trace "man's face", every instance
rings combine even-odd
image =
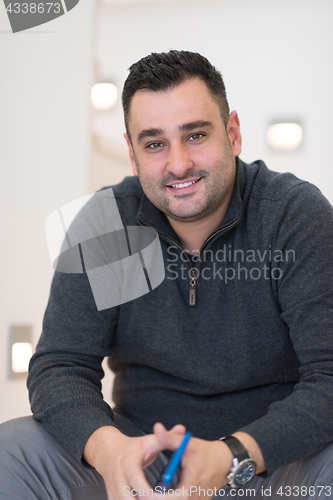
[[[143,190],[152,203],[169,217],[178,221],[189,222],[199,220],[220,210],[229,203],[234,185],[235,173],[235,157],[239,155],[241,146],[238,116],[236,112],[231,113],[226,131],[218,105],[201,79],[193,78],[170,90],[157,92],[142,90],[135,93],[131,102],[129,128],[132,144],[125,134],[129,148],[134,174],[139,176]]]

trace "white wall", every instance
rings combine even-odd
[[[0,130],[1,134],[0,165],[1,262],[0,303],[0,421],[30,413],[25,380],[7,380],[9,324],[29,324],[33,326],[34,342],[39,336],[53,271],[48,255],[44,231],[44,222],[48,215],[58,207],[87,193],[90,140],[90,91],[92,75],[93,0],[83,0],[70,12],[54,21],[21,33],[12,34],[3,4],[0,5],[0,56],[1,60],[0,101]]]
[[[171,48],[198,51],[207,57],[223,73],[231,107],[238,110],[243,132],[243,151],[241,158],[248,162],[261,157],[272,170],[289,171],[318,185],[327,197],[333,202],[333,176],[328,157],[332,134],[333,101],[332,97],[333,79],[332,63],[333,39],[332,21],[333,17],[333,2],[329,0],[261,0],[167,0],[163,1],[105,0],[104,7],[99,10],[96,54],[102,74],[111,76],[120,89],[127,74],[127,68],[134,62],[153,51],[166,51]],[[299,118],[304,126],[304,144],[301,150],[292,154],[271,153],[266,145],[266,129],[272,119]],[[125,147],[122,136],[124,130],[120,102],[116,110],[95,120],[94,128],[100,134]]]

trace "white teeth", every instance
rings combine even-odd
[[[192,181],[190,182],[184,183],[172,185],[172,187],[178,189],[178,188],[182,188],[190,186],[190,185],[195,183],[197,181]]]

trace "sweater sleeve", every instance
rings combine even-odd
[[[101,365],[103,358],[110,355],[112,351],[112,343],[116,328],[118,311],[117,307],[98,312],[86,274],[72,274],[60,273],[56,271],[52,283],[50,296],[43,323],[43,331],[30,365],[30,371],[27,383],[33,416],[60,442],[81,458],[84,446],[90,435],[99,427],[113,424],[113,411],[103,399],[101,389],[101,380],[104,374]]]
[[[271,228],[277,235],[274,247],[283,251],[292,249],[291,259],[279,262],[281,279],[276,280],[276,296],[282,319],[288,327],[291,340],[300,364],[300,379],[290,396],[283,400],[272,403],[266,415],[241,429],[252,436],[261,448],[269,475],[281,466],[298,460],[322,449],[333,440],[333,270],[333,211],[331,205],[313,185],[305,183],[293,188],[280,205],[280,209],[274,213],[267,202],[267,222],[270,218]]]

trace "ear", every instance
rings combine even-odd
[[[124,137],[127,143],[129,151],[129,157],[132,164],[133,171],[134,175],[138,176],[138,174],[136,166],[135,157],[132,145],[130,140],[127,134],[125,132]]]
[[[238,115],[236,111],[232,111],[229,116],[227,127],[227,132],[232,149],[235,157],[239,156],[241,152],[242,139],[240,131],[240,124]]]

